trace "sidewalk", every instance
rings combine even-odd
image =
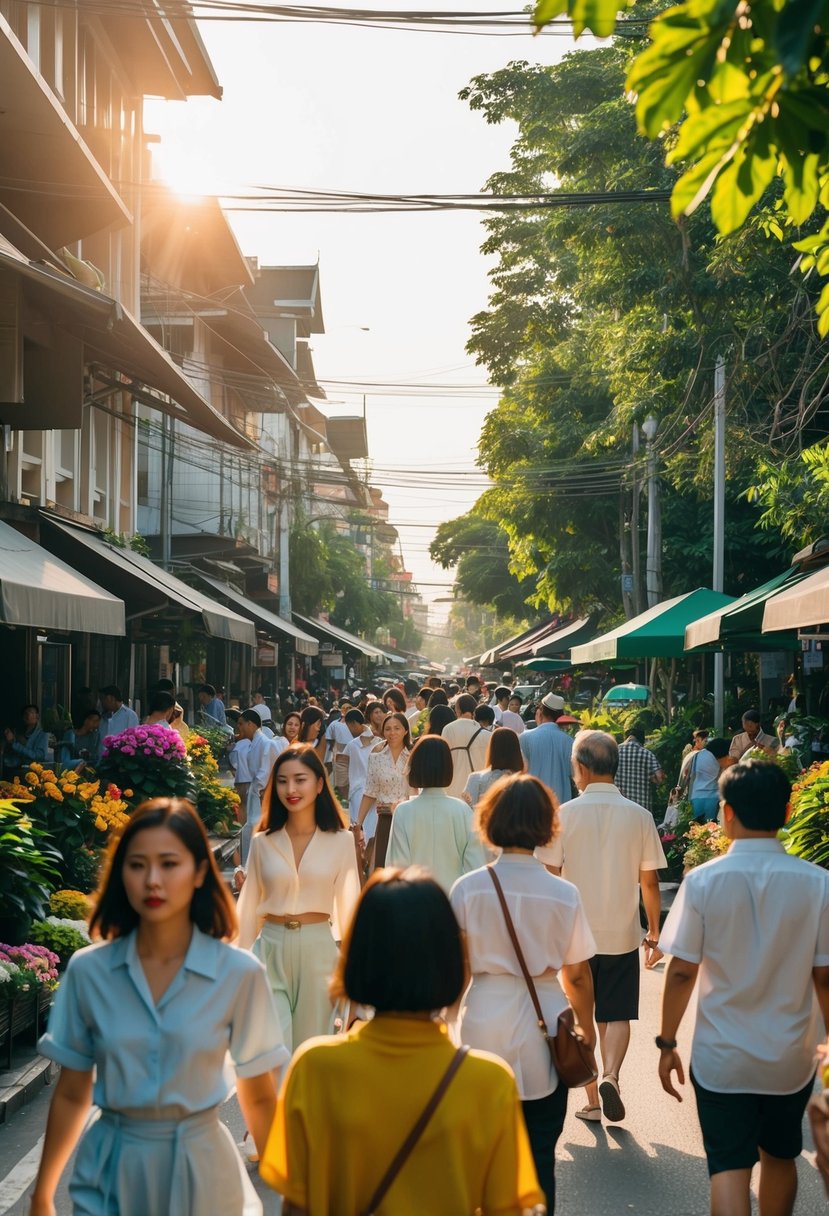
[[[0,1125],[5,1124],[45,1086],[53,1081],[57,1074],[57,1066],[41,1055],[31,1046],[14,1050],[14,1066],[11,1071],[0,1071]]]

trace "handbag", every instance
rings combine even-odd
[[[575,1014],[570,1004],[558,1017],[555,1035],[550,1035],[534,983],[526,964],[504,894],[503,889],[491,862],[487,867],[498,897],[511,941],[532,1001],[539,1027],[548,1047],[552,1061],[561,1082],[567,1088],[581,1087],[596,1080],[598,1075],[594,1053],[575,1030]]]
[[[461,1046],[454,1054],[451,1062],[435,1090],[392,1161],[372,1195],[367,1206],[361,1211],[360,1216],[375,1216],[376,1211],[417,1144],[425,1129],[440,1103],[469,1050],[468,1046]],[[282,1211],[283,1216],[308,1216],[307,1209],[294,1204],[288,1200],[283,1200]]]

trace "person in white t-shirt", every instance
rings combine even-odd
[[[686,1077],[675,1038],[699,975],[700,987],[691,1057],[691,1074],[711,1182],[711,1216],[731,1216],[750,1212],[751,1169],[760,1160],[760,1213],[787,1216],[793,1211],[797,1187],[796,1161],[802,1150],[802,1117],[813,1088],[815,1045],[829,1027],[829,872],[786,853],[776,836],[787,817],[791,786],[780,766],[752,759],[724,770],[719,785],[725,831],[732,843],[728,853],[690,872],[680,887],[660,937],[660,949],[672,956],[666,972],[659,1037],[659,1078],[665,1091],[681,1101],[672,1076],[682,1085]]]

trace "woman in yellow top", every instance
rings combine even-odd
[[[374,1008],[375,1017],[342,1036],[308,1041],[296,1053],[279,1097],[277,1113],[259,1171],[265,1180],[306,1216],[350,1216],[362,1212],[453,1059],[455,1049],[437,1012],[458,1000],[465,985],[465,955],[459,928],[444,891],[419,868],[377,871],[363,890],[335,975],[332,994]],[[529,1210],[543,1211],[543,1199],[534,1168],[513,1074],[500,1059],[486,1052],[470,1051],[377,1210],[377,1216],[452,1216],[479,1211],[485,1216],[516,1216]]]

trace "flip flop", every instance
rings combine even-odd
[[[625,1119],[625,1107],[620,1095],[618,1079],[611,1074],[605,1074],[599,1086],[599,1094],[604,1115],[610,1122],[617,1122]]]
[[[583,1121],[592,1123],[601,1122],[601,1108],[598,1106],[586,1106],[574,1112],[575,1117]]]

